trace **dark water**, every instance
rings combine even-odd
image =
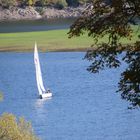
[[[0,33],[18,32],[22,32],[39,31],[44,31],[58,29],[65,29],[70,27],[75,20],[74,18],[70,18],[66,19],[55,19],[43,20],[27,21],[9,21],[5,22],[7,21],[0,22]]]
[[[127,108],[128,104],[120,99],[120,95],[115,93],[117,88],[117,84],[119,77],[122,68],[113,70],[109,70],[101,72],[100,74],[92,75],[85,70],[89,62],[82,60],[84,53],[41,53],[40,56],[44,82],[51,89],[53,93],[53,97],[49,100],[42,100],[38,99],[36,82],[35,77],[35,70],[33,60],[33,53],[0,53],[0,89],[4,94],[4,101],[0,103],[0,113],[6,112],[10,112],[15,114],[18,116],[24,116],[27,120],[32,122],[33,127],[37,135],[44,140],[140,140],[140,110],[128,110]]]

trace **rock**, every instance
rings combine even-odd
[[[15,19],[19,20],[30,19],[30,20],[37,19],[41,18],[41,15],[37,12],[33,9],[35,8],[31,8],[27,7],[25,9],[14,7],[13,8],[7,9],[1,9],[0,12],[0,20],[15,20]]]
[[[39,19],[43,18],[41,19],[60,18],[66,18],[77,17],[81,16],[81,13],[85,10],[87,6],[83,5],[85,6],[76,7],[78,8],[67,7],[61,10],[55,9],[56,8],[46,7],[42,8],[43,13],[42,11],[41,15],[36,11],[37,7],[29,7],[31,6],[23,8],[15,7],[11,7],[8,9],[2,9],[0,6],[0,21],[5,20],[34,20]]]

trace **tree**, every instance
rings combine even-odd
[[[4,8],[9,8],[11,6],[16,6],[17,2],[16,4],[16,0],[0,0],[0,5]]]
[[[5,113],[1,116],[0,117],[0,140],[39,140],[34,134],[30,123],[24,120],[26,119],[23,118],[19,118],[17,121],[16,118],[13,114]]]
[[[62,9],[67,6],[66,0],[57,0],[55,4],[55,7],[59,9]]]
[[[68,6],[72,6],[76,7],[80,4],[83,4],[92,0],[66,0],[66,1],[68,4]]]
[[[69,36],[70,38],[74,36],[79,36],[87,31],[89,36],[91,36],[95,39],[96,43],[92,45],[97,47],[86,52],[85,58],[91,62],[91,65],[86,69],[92,73],[96,73],[107,68],[116,68],[120,66],[122,61],[126,62],[128,66],[121,74],[120,82],[118,84],[118,92],[120,92],[122,98],[130,102],[133,107],[140,107],[140,31],[138,27],[137,33],[138,37],[137,41],[133,44],[123,45],[120,41],[121,38],[131,39],[133,35],[133,29],[132,25],[138,25],[139,28],[140,14],[140,0],[93,0],[90,7],[88,7],[80,18],[76,20],[74,24],[70,27]],[[98,43],[99,38],[102,38],[108,35],[108,41],[101,44]],[[121,60],[118,59],[118,56],[123,53],[123,56]]]
[[[26,2],[27,4],[27,0],[18,0],[18,5],[19,7],[23,7],[27,5]]]
[[[4,100],[3,99],[3,95],[0,91],[0,101]]]
[[[28,0],[27,3],[29,6],[33,6],[35,4],[35,0]]]
[[[55,7],[56,8],[61,9],[67,6],[67,4],[66,0],[47,0],[47,5],[50,5]]]
[[[3,96],[0,92],[0,101],[2,101],[3,100]]]
[[[46,6],[46,5],[48,1],[49,0],[39,0],[35,2],[35,5],[38,6]]]
[[[29,6],[33,6],[35,4],[36,0],[18,0],[18,6],[22,7]]]

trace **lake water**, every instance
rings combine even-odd
[[[140,114],[139,110],[127,110],[128,104],[124,101],[120,99],[120,95],[114,92],[117,90],[117,82],[118,82],[120,73],[123,68],[112,70],[107,70],[95,75],[91,74],[86,71],[87,66],[89,65],[87,61],[82,60],[85,54],[80,52],[75,53],[71,52],[67,53],[60,52],[62,53],[41,53],[40,56],[44,83],[53,91],[53,99],[45,100],[38,99],[38,93],[35,76],[35,69],[33,61],[33,53],[0,53],[0,89],[4,94],[4,101],[0,103],[0,115],[4,112],[10,112],[15,114],[18,116],[24,116],[29,121],[31,121],[35,132],[42,140],[140,140]]]
[[[66,29],[70,27],[75,20],[74,18],[67,18],[65,19],[53,19],[43,20],[27,21],[26,20],[22,21],[9,21],[5,22],[7,21],[0,22],[0,33],[4,33],[17,32],[23,32],[40,31],[44,31],[58,29]]]

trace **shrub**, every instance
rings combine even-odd
[[[67,4],[66,0],[47,0],[47,5],[50,5],[55,7],[56,8],[61,9],[67,6]]]
[[[29,6],[33,6],[35,4],[35,0],[18,0],[18,6],[22,7]]]
[[[25,7],[27,2],[27,0],[18,0],[18,6],[23,7]]]
[[[4,8],[9,8],[11,6],[16,6],[17,4],[16,0],[0,0],[0,5]]]
[[[58,0],[55,5],[56,8],[61,9],[62,9],[67,6],[67,4],[65,0]]]
[[[40,15],[43,15],[44,14],[44,10],[43,7],[36,7],[35,11],[36,10]],[[38,6],[40,6],[39,4]]]
[[[69,4],[67,5],[70,6],[77,7],[78,5],[78,0],[67,0],[65,1]]]
[[[0,93],[0,101],[4,100],[3,99],[3,95],[1,91]]]
[[[33,6],[35,4],[35,0],[28,0],[27,3],[28,6]]]
[[[86,4],[84,3],[91,1],[89,0],[78,0],[78,3],[81,4]]]
[[[49,0],[39,0],[35,2],[35,5],[38,6],[46,6],[47,5],[47,1]]]
[[[80,5],[78,4],[85,4],[87,2],[91,2],[93,0],[66,0],[66,1],[68,4],[68,6],[71,6],[76,7]]]
[[[5,113],[1,116],[0,117],[0,140],[40,140],[34,135],[33,130],[30,123],[26,121],[25,120],[24,118],[20,118],[17,120],[15,116],[13,114]]]

